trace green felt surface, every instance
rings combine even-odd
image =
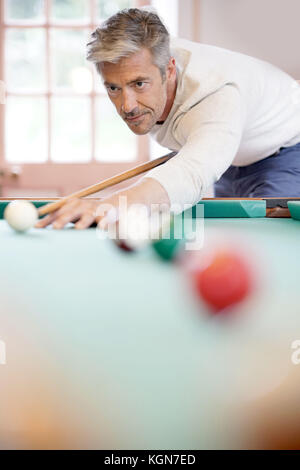
[[[278,356],[288,365],[291,352],[290,343],[300,335],[299,245],[300,225],[292,219],[249,218],[245,219],[218,219],[204,220],[205,247],[216,234],[231,240],[234,247],[237,239],[257,265],[257,274],[262,268],[264,275],[257,294],[239,308],[231,320],[210,316],[207,310],[193,298],[185,276],[179,266],[162,262],[150,248],[136,254],[127,254],[118,250],[111,240],[98,238],[96,229],[79,231],[69,228],[61,231],[33,229],[24,235],[13,232],[4,221],[0,221],[1,297],[0,322],[0,338],[8,343],[8,363],[2,370],[1,388],[6,387],[6,381],[35,369],[36,364],[41,363],[61,405],[59,417],[64,423],[69,419],[68,410],[73,418],[90,425],[92,447],[115,449],[165,449],[233,448],[245,445],[242,430],[235,427],[234,417],[240,415],[240,405],[252,394],[259,393],[259,387],[266,375],[269,379],[273,370],[281,371]],[[19,346],[20,356],[9,356]],[[7,413],[7,404],[1,400],[1,404]]]
[[[288,201],[287,205],[290,212],[292,218],[296,220],[300,220],[300,202],[296,201]]]

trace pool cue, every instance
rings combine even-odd
[[[49,214],[59,209],[64,205],[71,199],[76,198],[81,198],[95,193],[124,181],[141,174],[154,168],[164,163],[177,154],[176,152],[172,152],[168,154],[151,161],[141,164],[131,169],[88,187],[81,190],[73,193],[59,200],[59,201],[48,204],[38,209],[39,216]]]

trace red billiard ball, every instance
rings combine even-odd
[[[129,207],[128,211],[121,214],[119,219],[116,224],[116,230],[115,237],[113,240],[120,249],[127,252],[134,252],[139,251],[146,247],[149,242],[149,218],[148,214],[143,207],[135,207],[134,205]]]
[[[224,249],[213,252],[203,263],[198,255],[198,261],[194,262],[190,271],[193,285],[197,295],[216,313],[233,306],[242,301],[247,297],[251,290],[252,286],[252,279],[251,270],[246,259],[238,253]]]
[[[135,251],[133,247],[128,243],[124,240],[123,240],[118,239],[114,240],[115,245],[121,250],[127,252],[133,252]]]

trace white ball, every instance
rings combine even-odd
[[[34,226],[38,219],[38,212],[35,206],[31,202],[24,200],[17,200],[8,204],[5,209],[4,213],[4,217],[7,222],[14,230],[22,232],[27,230]]]

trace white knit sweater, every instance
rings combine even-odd
[[[145,177],[155,178],[166,190],[172,204],[195,204],[212,184],[217,181],[230,165],[243,166],[256,162],[273,154],[281,147],[294,145],[300,141],[300,85],[287,74],[269,63],[229,50],[176,38],[171,43],[178,70],[178,82],[175,100],[166,121],[161,125],[155,125],[150,134],[162,145],[179,153],[164,165],[150,171]]]

